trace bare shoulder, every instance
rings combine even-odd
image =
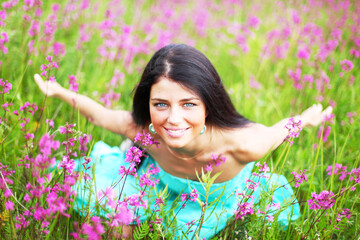
[[[228,143],[232,149],[232,154],[235,159],[242,163],[245,163],[257,160],[264,156],[264,152],[259,150],[259,144],[261,144],[261,138],[267,134],[268,128],[262,124],[256,123],[250,123],[240,128],[236,128],[228,131],[226,135],[225,135]]]

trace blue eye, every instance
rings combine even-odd
[[[157,107],[162,108],[167,106],[167,104],[163,103],[155,103],[154,106]]]
[[[184,106],[187,107],[193,107],[197,105],[193,103],[192,103],[185,103]]]

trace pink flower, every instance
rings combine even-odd
[[[4,193],[4,197],[7,198],[11,196],[12,194],[12,190],[8,189],[5,189]]]
[[[55,56],[61,55],[65,55],[65,45],[59,42],[55,42],[53,45],[53,51]]]
[[[87,235],[89,240],[98,240],[102,239],[101,235],[105,232],[104,227],[102,226],[100,218],[96,216],[93,216],[91,219],[91,223],[89,224],[86,223],[82,225],[81,233]]]
[[[14,210],[14,203],[13,202],[9,200],[10,201],[5,202],[5,209],[8,210]]]
[[[310,57],[310,52],[307,47],[307,46],[303,47],[302,47],[298,49],[297,57],[300,59],[303,59],[308,60]]]
[[[226,159],[223,155],[222,157],[222,154],[216,155],[217,154],[212,154],[211,157],[214,165],[215,163],[215,166],[219,166],[224,163],[225,163]]]
[[[292,172],[290,173],[294,175],[294,179],[295,183],[294,186],[295,188],[299,187],[302,182],[304,181],[308,181],[307,177],[306,173],[305,175],[306,170],[302,170],[304,171],[300,171],[300,174],[297,174],[297,172]]]
[[[213,170],[212,165],[211,163],[208,163],[205,168],[206,173],[207,172],[211,172]]]
[[[70,88],[71,91],[78,92],[78,85],[76,77],[72,75],[70,75],[68,76],[69,80]]]
[[[195,202],[196,202],[196,201],[198,198],[198,193],[196,189],[193,189],[189,195],[190,199],[190,201]]]
[[[157,147],[158,149],[159,142],[154,139],[149,133],[145,133],[145,130],[142,131],[144,132],[138,132],[134,140],[135,143],[139,143],[143,146],[145,147],[148,146],[155,144]]]
[[[149,167],[146,172],[140,176],[140,181],[139,185],[141,188],[145,186],[151,187],[154,188],[156,183],[157,185],[159,181],[159,179],[155,179],[155,178],[150,176],[155,175],[160,172],[160,169],[156,166],[155,168],[152,163]]]
[[[345,59],[342,61],[340,61],[341,67],[345,72],[348,72],[352,70],[354,66],[352,62],[349,60]]]
[[[25,194],[24,199],[26,202],[29,202],[31,199],[29,195],[27,194]]]
[[[134,219],[134,215],[133,211],[129,209],[123,204],[117,209],[117,213],[116,213],[112,216],[109,214],[107,214],[107,216],[110,220],[110,224],[108,224],[112,227],[117,227],[123,225],[129,225]]]
[[[250,27],[255,28],[253,29],[257,29],[260,23],[261,23],[260,19],[255,16],[251,16],[249,17],[248,17],[247,21]]]
[[[317,137],[318,138],[320,139],[322,135],[323,142],[327,142],[328,141],[328,137],[330,133],[331,127],[329,126],[328,125],[323,133],[323,129],[322,125],[319,129]]]
[[[301,122],[301,120],[296,121],[294,118],[290,118],[288,122],[285,126],[286,129],[288,129],[288,134],[286,138],[284,139],[289,142],[290,142],[291,146],[293,143],[293,141],[288,140],[291,138],[297,138],[302,129]]]
[[[125,162],[131,163],[132,162],[140,163],[141,161],[141,159],[140,159],[143,155],[143,151],[135,146],[129,148],[127,152],[126,153]]]
[[[250,202],[238,203],[238,207],[234,214],[235,214],[235,219],[237,219],[244,220],[246,216],[254,214],[255,211],[254,210],[253,202],[252,201]]]
[[[45,122],[49,124],[49,126],[53,128],[54,130],[54,121],[51,119],[46,119],[46,121]]]
[[[53,57],[50,55],[49,54],[46,58],[46,59],[50,64],[53,60]]]
[[[316,210],[325,209],[323,210],[329,209],[335,204],[334,193],[327,191],[322,191],[321,193],[317,194],[314,192],[311,193],[311,199],[310,199],[307,201],[310,206],[310,209]]]
[[[58,63],[56,62],[52,62],[52,66],[53,68],[58,69],[59,67]]]
[[[268,215],[266,216],[269,222],[273,222],[274,220],[274,216],[270,215]]]
[[[250,78],[249,85],[250,87],[255,89],[259,89],[261,88],[261,84],[257,81],[255,79],[252,75]]]
[[[260,167],[259,172],[263,172],[265,173],[270,171],[270,169],[267,165],[265,161],[262,165],[259,161],[258,163],[255,164],[255,166]]]

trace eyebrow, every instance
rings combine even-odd
[[[190,101],[195,100],[199,100],[201,99],[194,97],[189,98],[182,99],[179,101]],[[159,98],[152,98],[149,100],[154,101],[167,101],[167,100]]]

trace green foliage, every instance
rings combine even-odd
[[[147,237],[150,231],[150,228],[148,222],[142,222],[144,223],[140,223],[142,224],[134,230],[134,235],[133,235],[135,240],[147,239],[144,237]]]
[[[334,124],[325,123],[324,128],[331,125],[331,131],[327,141],[317,137],[318,128],[304,129],[293,146],[285,144],[261,160],[268,163],[274,173],[281,174],[292,180],[291,172],[307,169],[308,181],[294,191],[303,215],[284,229],[275,222],[267,224],[265,218],[253,215],[220,232],[214,239],[246,239],[250,237],[261,239],[300,239],[305,236],[309,239],[356,239],[360,230],[360,197],[358,189],[340,194],[341,190],[353,186],[349,181],[340,181],[338,176],[328,176],[327,167],[341,164],[349,170],[360,166],[360,155],[358,133],[360,129],[359,117],[346,117],[350,113],[360,113],[359,59],[350,54],[351,49],[358,49],[355,40],[358,36],[356,15],[359,11],[356,1],[349,1],[350,7],[335,7],[345,1],[245,1],[205,1],[91,1],[88,8],[81,10],[79,1],[42,1],[41,15],[35,16],[35,9],[25,10],[23,0],[8,10],[1,6],[0,11],[6,10],[6,17],[0,25],[0,33],[7,33],[10,41],[3,44],[9,49],[6,54],[0,49],[0,79],[10,81],[13,89],[7,94],[1,94],[0,104],[13,103],[6,112],[3,106],[0,110],[0,163],[16,171],[11,176],[13,196],[4,197],[5,189],[0,189],[0,209],[5,210],[5,203],[10,200],[15,204],[10,220],[0,227],[0,239],[71,239],[70,233],[79,231],[73,223],[89,223],[89,218],[100,213],[103,207],[97,205],[94,210],[89,203],[82,214],[75,211],[72,202],[69,210],[70,218],[60,215],[50,220],[49,227],[42,228],[42,221],[30,220],[28,228],[16,230],[16,216],[23,213],[25,208],[33,207],[36,200],[25,201],[26,184],[37,184],[38,179],[33,176],[34,164],[24,167],[23,157],[35,158],[39,153],[39,143],[41,136],[48,133],[63,142],[65,138],[60,136],[57,129],[67,123],[75,123],[78,133],[91,133],[94,141],[103,140],[114,146],[119,145],[125,138],[91,124],[88,120],[59,99],[45,97],[33,81],[33,75],[40,72],[40,66],[46,63],[45,57],[52,54],[61,67],[53,72],[59,84],[69,88],[68,75],[74,75],[78,78],[79,92],[101,102],[106,94],[121,93],[119,100],[110,100],[110,109],[131,110],[132,92],[140,78],[144,66],[158,46],[172,42],[184,42],[193,45],[207,56],[215,66],[237,110],[251,120],[270,126],[283,118],[297,114],[316,102],[320,102],[325,106],[334,103]],[[145,210],[148,220],[134,230],[134,239],[173,239],[175,231],[181,228],[175,217],[182,203],[179,195],[174,201],[168,201],[169,193],[167,188],[161,191],[156,190],[151,199],[162,197],[165,204],[155,215],[150,206]],[[306,202],[313,192],[319,193],[322,189],[336,193],[336,202],[331,209],[324,211],[313,211]],[[206,192],[204,210],[223,204],[218,201],[206,202],[212,193],[210,187],[216,180],[216,176],[207,175],[203,172],[198,178]],[[288,73],[300,68],[302,80],[305,74],[314,76],[313,82],[307,82],[300,91],[294,87],[294,82]],[[337,45],[323,61],[318,55],[325,45],[329,47],[333,33],[337,28],[342,32]],[[53,38],[45,42],[45,24],[53,13],[56,17]],[[111,58],[99,54],[105,42],[120,43],[115,49],[107,46],[110,54],[120,53],[118,58]],[[64,180],[64,173],[60,171],[52,174],[45,187],[51,187]],[[303,35],[305,26],[313,27],[311,31],[321,30],[322,41]],[[299,59],[296,55],[304,43],[312,50],[308,59]],[[33,115],[19,110],[27,102],[36,104],[39,108]],[[116,70],[124,74],[124,82],[116,85],[109,84]],[[337,215],[342,208],[348,208],[352,213],[350,219],[345,218],[337,223]],[[319,91],[318,81],[323,74],[327,75],[331,86]],[[343,72],[340,62],[348,58],[354,63],[354,70]],[[204,17],[205,33],[201,34],[193,20],[198,16]],[[247,26],[249,17],[256,15],[261,22],[257,28]],[[54,42],[65,45],[65,54],[55,54],[53,47]],[[183,239],[195,239],[201,231],[201,226],[193,233],[183,232]],[[257,206],[263,209],[271,196],[271,191],[260,197],[261,201]],[[271,41],[270,33],[279,32],[284,34],[289,30],[291,35]],[[106,20],[113,20],[114,24],[106,34],[100,26]],[[28,32],[35,20],[39,23],[39,32],[31,37]],[[282,57],[276,57],[276,50],[280,48],[288,43],[288,52]],[[148,222],[162,217],[164,223],[155,225],[151,232]],[[60,161],[66,151],[62,148],[51,156]],[[244,51],[238,40],[245,35],[248,52]],[[204,222],[211,218],[220,218],[211,212],[198,220]],[[125,27],[131,27],[131,38],[125,39]],[[249,83],[251,78],[260,84],[259,88],[251,87]],[[34,139],[24,139],[24,132],[34,133]],[[37,202],[47,207],[47,199],[45,195]],[[115,237],[106,224],[106,238]],[[47,118],[55,121],[55,131],[46,122]],[[293,17],[297,12],[301,19],[298,25],[294,23]],[[19,124],[29,118],[29,124],[23,130]],[[56,13],[51,9],[56,2],[61,9]],[[265,47],[271,42],[269,55],[264,54]],[[84,32],[89,38],[81,43],[81,38]],[[30,22],[24,19],[25,13],[31,17]],[[202,16],[200,10],[207,12],[208,18]],[[94,196],[98,189],[90,189]],[[30,52],[30,45],[32,41],[34,50]],[[19,116],[12,113],[15,109],[19,112]],[[140,44],[145,51],[138,51]],[[106,38],[107,34],[116,36]],[[41,175],[49,172],[39,171]],[[113,232],[122,232],[117,228]]]

